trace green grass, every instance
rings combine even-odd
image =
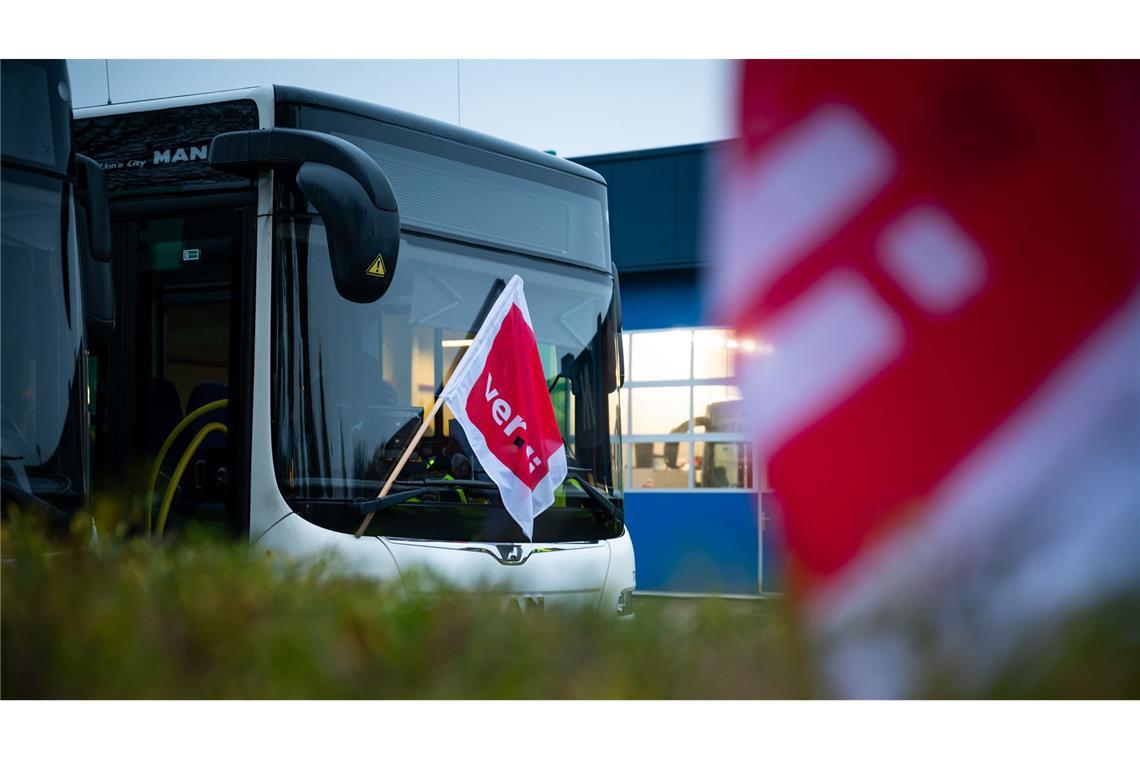
[[[637,598],[635,619],[624,621],[593,613],[510,614],[496,598],[448,593],[408,596],[400,586],[379,584],[339,573],[335,558],[300,565],[215,538],[187,538],[165,545],[120,538],[104,539],[94,551],[81,540],[53,540],[15,520],[0,535],[0,697],[11,698],[794,698],[820,696],[789,609],[783,599],[743,600]],[[981,690],[963,691],[954,674],[931,663],[927,697],[1140,697],[1140,601],[1129,597],[1088,612],[1042,648],[1028,649]]]
[[[337,575],[333,559],[312,566],[274,560],[243,546],[206,539],[159,547],[139,541],[103,542],[97,553],[77,545],[49,546],[38,536],[9,531],[3,535],[2,600],[2,697],[17,698],[735,698],[807,696],[809,689],[796,660],[782,601],[666,601],[638,598],[635,619],[621,622],[596,614],[503,614],[498,600],[455,594],[407,597],[398,587]]]

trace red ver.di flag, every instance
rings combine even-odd
[[[554,491],[563,481],[567,472],[565,449],[552,406],[520,277],[514,275],[499,296],[441,394],[464,431],[480,463],[499,488],[506,509],[529,539],[532,535],[534,518],[554,502]]]
[[[716,320],[773,345],[772,353],[743,360],[739,375],[754,437],[765,453],[769,483],[781,504],[793,586],[814,632],[826,642],[824,673],[837,692],[846,696],[904,696],[919,693],[931,665],[969,691],[1084,608],[1140,591],[1140,382],[1140,67],[1133,62],[953,61],[754,61],[740,68],[739,140],[724,153],[713,204],[711,290]]]

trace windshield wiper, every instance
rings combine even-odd
[[[432,479],[398,480],[393,484],[408,487],[422,487],[440,489],[468,488],[488,490],[498,490],[498,486],[494,482],[468,479]]]
[[[603,493],[583,478],[579,477],[566,478],[573,481],[576,486],[588,496],[593,507],[590,511],[601,518],[617,521],[623,521],[623,515],[619,517],[619,508]],[[583,468],[570,468],[574,470]]]
[[[461,479],[422,479],[399,479],[393,483],[393,491],[381,498],[366,499],[358,498],[352,500],[322,497],[293,498],[289,501],[338,503],[352,506],[362,515],[385,510],[397,506],[426,493],[463,489],[489,491],[498,491],[498,486],[492,481]],[[605,521],[623,521],[622,511],[606,495],[580,476],[569,476],[566,481],[571,481],[589,499],[582,506],[598,518]],[[584,468],[568,467],[571,472],[590,472]]]
[[[582,477],[568,477],[566,481],[572,481],[589,499],[587,509],[600,518],[622,522],[623,515],[619,515],[620,509],[602,492]],[[498,490],[498,486],[493,482],[476,480],[442,479],[398,480],[393,484],[411,487],[418,486],[430,489],[445,489],[464,488],[490,490]],[[586,473],[591,472],[585,468],[569,466],[567,471]],[[385,500],[392,497],[386,495]]]
[[[357,499],[354,503],[361,515],[381,511],[397,505],[428,492],[431,489],[424,487],[419,487],[387,494],[383,497],[369,500]]]
[[[354,504],[362,515],[383,510],[401,504],[425,493],[461,489],[498,490],[498,486],[493,482],[455,479],[421,479],[417,480],[396,480],[392,486],[404,489],[375,499],[356,499]]]

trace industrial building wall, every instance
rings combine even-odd
[[[702,296],[702,258],[703,181],[709,160],[724,143],[707,144],[573,159],[604,175],[608,183],[612,252],[620,273],[627,362],[627,381],[621,396],[626,517],[637,556],[638,590],[681,593],[750,595],[780,589],[778,532],[772,519],[774,495],[766,493],[762,467],[757,467],[751,444],[738,428],[716,426],[710,420],[740,399],[730,374],[735,352],[752,349],[718,326],[709,324]],[[709,467],[714,454],[729,461]]]

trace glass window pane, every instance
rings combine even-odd
[[[432,327],[420,325],[409,330],[411,358],[410,366],[401,367],[401,380],[410,372],[411,405],[420,417],[431,409],[434,403],[436,388],[442,383],[442,368],[435,363],[435,335]],[[436,435],[434,418],[425,434],[429,437]],[[383,394],[391,399],[392,394],[384,387]]]
[[[625,457],[625,452],[629,448],[619,445],[616,440],[611,440],[611,483],[613,484],[612,493],[614,495],[620,496],[627,486],[625,480],[625,469],[624,465]]]
[[[669,386],[665,387],[633,388],[629,390],[630,398],[630,417],[633,435],[645,435],[687,432],[689,423],[690,386]]]
[[[624,331],[621,336],[622,346],[622,355],[624,362],[624,380],[630,380],[629,375],[631,364],[631,357],[630,334]]]
[[[693,342],[694,377],[702,379],[715,378],[728,378],[733,376],[737,350],[737,343],[728,330],[720,329],[699,329],[694,331]]]
[[[628,433],[628,425],[627,421],[629,408],[629,391],[625,389],[608,394],[610,430],[612,436],[619,432],[623,435]]]
[[[694,445],[694,478],[695,488],[753,488],[753,465],[752,444],[747,442],[696,441]]]
[[[229,358],[230,302],[226,300],[214,302],[163,303],[162,376],[173,383],[181,399],[188,400],[192,391],[201,383],[226,384],[229,379],[228,366]]]
[[[694,422],[697,432],[741,432],[741,415],[742,407],[740,390],[735,386],[727,385],[716,385],[714,386],[694,386]]]
[[[628,491],[631,487],[631,480],[629,476],[629,470],[632,453],[631,445],[625,442],[622,446],[623,478],[623,490]]]
[[[666,488],[671,489],[681,489],[688,488],[691,456],[691,442],[670,443],[660,442],[632,443],[627,450],[629,459],[630,479],[627,483],[627,488],[634,489]]]
[[[382,167],[399,199],[400,217],[405,225],[417,226],[445,237],[455,237],[544,255],[608,271],[604,244],[605,206],[599,198],[555,186],[554,181],[535,182],[503,165],[515,162],[470,158],[465,155],[471,149],[453,145],[445,158],[442,148],[413,149],[399,145],[388,135],[389,130],[402,131],[397,127],[363,119],[303,108],[301,127],[330,132],[358,145]]]
[[[672,330],[638,332],[630,334],[632,350],[632,360],[629,380],[635,381],[686,380],[690,378],[690,362],[691,356],[690,335],[691,331],[687,329],[676,329]]]

